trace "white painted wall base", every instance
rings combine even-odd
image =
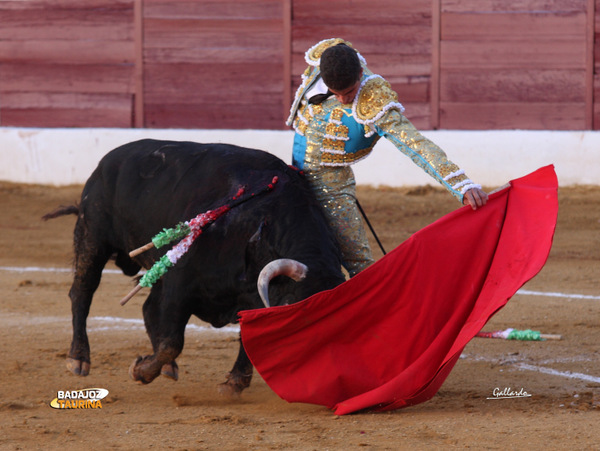
[[[112,129],[44,129],[0,127],[0,180],[20,183],[57,185],[81,184],[85,182],[101,158],[112,149],[128,142],[144,138],[230,143],[269,151],[287,162],[291,161],[293,131],[247,130]],[[600,186],[600,132],[586,131],[443,131],[423,131],[424,135],[436,142],[474,181],[488,187],[500,186],[512,179],[518,178],[548,164],[554,164],[561,186],[584,184]],[[357,183],[376,186],[412,186],[436,183],[387,141],[382,139],[369,157],[354,166]]]

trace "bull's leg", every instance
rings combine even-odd
[[[241,395],[241,392],[250,385],[253,373],[253,366],[247,355],[240,338],[240,344],[238,356],[234,365],[225,382],[219,385],[219,392],[224,395],[231,396],[237,396]]]
[[[171,305],[166,301],[164,295],[150,299],[147,307],[145,306],[144,316],[145,320],[151,327],[147,330],[153,342],[154,354],[143,357],[138,357],[131,366],[129,372],[131,378],[142,383],[149,383],[160,375],[164,365],[172,364],[183,348],[185,327],[191,315],[182,306],[186,304],[179,296],[172,296],[182,305]]]
[[[110,252],[92,252],[92,247],[76,250],[76,259],[74,280],[69,295],[71,302],[73,335],[70,350],[68,354],[66,364],[68,369],[76,375],[87,376],[90,370],[90,348],[86,328],[87,320],[93,296],[100,282],[102,271],[110,255]]]
[[[154,353],[158,352],[160,340],[159,332],[160,316],[159,302],[161,297],[162,289],[162,282],[158,281],[152,288],[150,293],[143,306],[143,312],[145,327],[153,348]],[[161,373],[164,376],[177,381],[178,379],[178,366],[174,359],[172,362],[167,363],[162,366]]]

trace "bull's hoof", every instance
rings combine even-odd
[[[231,372],[224,383],[219,384],[218,388],[218,392],[222,395],[231,398],[239,398],[244,389],[249,386],[252,378],[252,371],[248,374],[244,375],[239,374],[235,372]]]
[[[245,387],[241,387],[240,385],[232,383],[229,379],[227,381],[218,385],[218,391],[220,395],[230,398],[235,399],[240,398],[241,394]]]
[[[66,360],[66,366],[69,371],[76,375],[81,376],[88,376],[90,369],[90,363],[85,361],[72,358],[68,357]]]
[[[139,382],[143,382],[137,373],[137,365],[142,361],[142,357],[138,356],[130,366],[129,369],[129,375],[132,380]]]
[[[161,375],[162,375],[175,381],[179,380],[178,379],[178,367],[177,363],[174,361],[168,364],[164,364],[161,369]]]
[[[147,384],[153,381],[158,374],[153,377],[146,375],[142,374],[144,369],[140,366],[148,359],[138,356],[136,360],[132,363],[129,369],[129,374],[131,379],[142,384]]]

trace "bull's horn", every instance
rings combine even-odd
[[[305,265],[295,260],[289,259],[278,259],[267,264],[262,270],[259,275],[257,284],[258,292],[266,308],[270,306],[268,295],[269,282],[276,276],[283,275],[290,277],[297,282],[305,278],[309,268]]]

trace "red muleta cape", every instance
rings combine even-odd
[[[267,384],[282,398],[288,401],[324,405],[341,415],[367,409],[382,411],[401,408],[423,402],[433,397],[449,374],[465,346],[495,313],[502,308],[523,284],[539,272],[547,260],[555,228],[558,209],[557,194],[558,183],[553,166],[546,166],[529,175],[511,182],[510,187],[491,195],[487,205],[475,211],[466,205],[421,230],[370,267],[334,289],[318,293],[303,301],[292,305],[240,312],[242,340],[248,356]]]

